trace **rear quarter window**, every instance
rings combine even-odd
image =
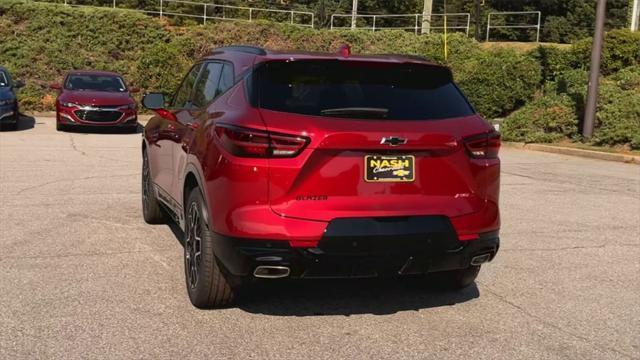
[[[262,64],[256,71],[254,81],[251,85],[255,101],[260,108],[284,112],[318,116],[331,116],[361,118],[369,118],[375,113],[375,117],[390,120],[429,120],[451,118],[473,115],[474,111],[467,100],[453,82],[450,71],[443,67],[431,65],[376,62],[332,60],[302,60],[300,61],[273,61]]]

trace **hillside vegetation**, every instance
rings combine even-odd
[[[480,30],[482,38],[486,35],[487,15],[491,12],[541,11],[541,40],[547,42],[559,42],[568,43],[591,35],[595,18],[596,0],[496,0],[486,1],[482,0]],[[285,1],[265,0],[227,0],[221,1],[199,0],[190,0],[196,3],[206,2],[229,5],[302,10],[315,12],[315,26],[320,27],[329,27],[331,14],[350,14],[353,2],[342,0],[289,0]],[[358,0],[358,7],[360,14],[422,14],[424,5],[424,0]],[[607,0],[606,30],[610,30],[627,26],[630,16],[631,0]],[[491,38],[495,41],[531,41],[535,39],[536,30],[531,28],[496,28],[491,31]],[[433,1],[433,14],[454,13],[464,13],[475,14],[475,3],[471,0]],[[537,14],[511,14],[492,17],[492,25],[532,25],[537,23]],[[158,11],[159,0],[117,0],[117,7]],[[386,27],[413,27],[414,21],[412,16],[405,17],[377,18],[377,26]],[[194,4],[164,2],[164,7],[173,12],[194,14],[199,15],[202,11],[202,7]],[[112,0],[67,0],[71,2],[97,6],[112,7]],[[175,17],[176,23],[194,23],[200,20],[195,18]],[[357,26],[372,26],[372,18],[360,18]],[[248,16],[243,12],[227,8],[225,12],[241,16]],[[350,20],[347,16],[335,24],[339,26],[348,26]],[[434,26],[442,26],[443,18],[437,16],[432,19]],[[448,21],[463,24],[465,20],[460,17],[453,16]],[[65,0],[39,0],[43,1],[61,3]],[[473,20],[470,26],[472,34],[475,30],[475,25]],[[286,23],[288,14],[282,14],[283,19]]]
[[[25,3],[11,0],[3,0],[0,4],[0,63],[28,84],[20,93],[21,106],[28,110],[52,110],[56,93],[48,89],[49,83],[61,81],[63,74],[70,69],[96,69],[117,71],[124,75],[129,84],[147,91],[154,90],[172,93],[191,63],[216,47],[234,44],[251,44],[280,49],[295,49],[313,51],[334,51],[344,43],[350,44],[354,53],[396,53],[420,55],[450,66],[458,83],[479,112],[489,118],[507,116],[534,99],[549,95],[570,97],[571,104],[564,98],[560,105],[567,105],[574,130],[581,116],[578,96],[557,90],[569,71],[579,72],[573,76],[584,80],[589,61],[590,39],[583,40],[568,48],[548,46],[519,51],[509,48],[484,48],[474,41],[461,35],[449,36],[449,56],[446,62],[443,55],[443,39],[442,35],[420,36],[400,31],[382,31],[378,32],[317,30],[267,22],[229,22],[208,24],[204,26],[174,27],[159,19],[129,11],[87,8],[74,8],[50,4]],[[635,65],[624,73],[630,77],[637,73],[640,62],[640,33],[617,30],[608,33],[603,60],[604,73],[613,77],[622,69]],[[629,94],[637,94],[638,88],[614,87],[607,107],[611,113],[602,119],[596,132],[602,144],[625,144],[635,137],[634,129],[627,131],[628,126],[618,127],[615,114],[629,115],[632,128],[640,116],[629,109],[618,109],[618,104],[629,104]],[[507,118],[507,129],[522,129],[528,134],[532,130],[561,135],[535,137],[536,141],[554,141],[564,137],[578,139],[577,131],[558,131],[552,125],[533,130],[522,126],[520,122]],[[504,132],[507,139],[527,141],[518,131]],[[629,132],[628,136],[604,136],[601,132]],[[548,102],[538,100],[521,111],[539,104],[547,106]]]

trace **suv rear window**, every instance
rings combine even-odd
[[[264,63],[256,72],[256,83],[252,87],[256,91],[258,106],[262,108],[276,111],[309,115],[360,118],[376,118],[394,120],[423,120],[451,118],[472,115],[474,111],[455,84],[448,69],[437,66],[417,64],[403,64],[379,62],[328,60],[302,60],[300,61],[275,61]]]

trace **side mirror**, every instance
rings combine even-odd
[[[15,80],[13,86],[13,87],[17,89],[21,88],[25,86],[25,83],[23,81],[19,80]]]
[[[54,90],[58,90],[58,91],[62,89],[62,86],[60,84],[56,83],[51,83],[49,87]]]
[[[160,93],[148,93],[143,96],[142,101],[142,105],[147,109],[152,110],[160,116],[165,119],[171,121],[177,121],[177,119],[173,113],[165,108],[165,99],[164,94]]]
[[[154,110],[163,109],[165,106],[165,99],[164,94],[160,93],[148,93],[143,96],[142,105],[146,108],[150,110]]]
[[[140,89],[136,87],[132,88],[130,88],[129,91],[129,93],[139,93],[140,91]]]

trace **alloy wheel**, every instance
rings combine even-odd
[[[201,220],[197,202],[192,202],[189,207],[188,214],[188,220],[185,244],[185,267],[189,286],[192,290],[197,286],[199,273],[201,262],[201,243],[202,233]]]
[[[142,184],[143,211],[148,212],[148,205],[149,207],[148,201],[151,191],[150,175],[149,173],[148,158],[146,153],[143,158]]]

